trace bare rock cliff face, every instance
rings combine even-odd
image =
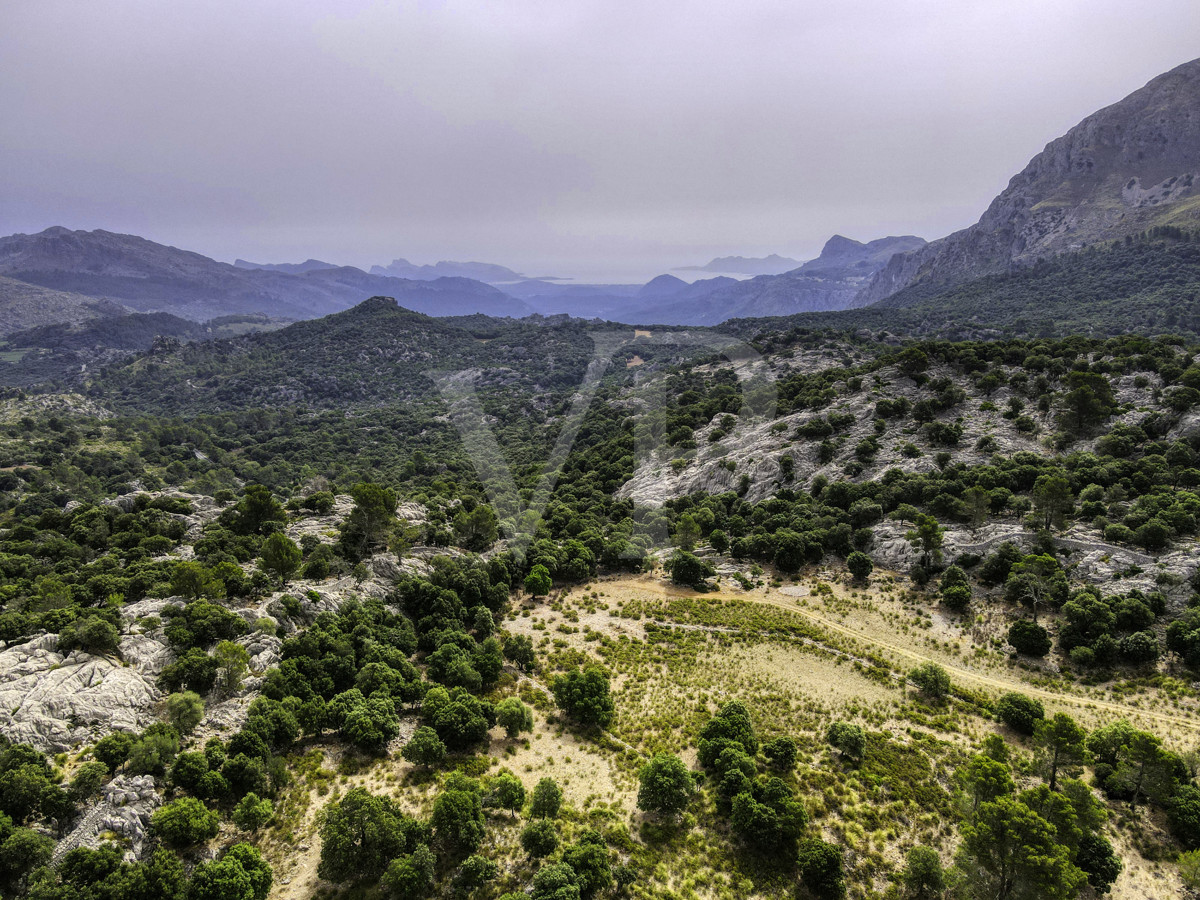
[[[1160,76],[1126,98],[1089,116],[1066,134],[1046,146],[992,203],[977,224],[914,251],[893,257],[854,300],[855,307],[879,302],[905,287],[921,282],[950,284],[989,274],[1007,271],[1048,256],[1136,233],[1157,225],[1195,226],[1200,223],[1200,58]]]

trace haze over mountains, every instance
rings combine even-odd
[[[469,278],[491,284],[500,284],[524,280],[526,276],[520,274],[504,266],[490,263],[442,261],[431,265],[415,265],[399,257],[386,266],[371,266],[370,274],[417,280],[432,280],[442,277],[458,277]]]
[[[293,274],[303,274],[314,270],[338,268],[337,264],[329,263],[311,258],[301,263],[256,263],[238,258],[234,262],[234,266],[243,269],[253,269],[282,272]]]
[[[808,312],[822,312],[849,308],[868,280],[896,254],[913,250],[925,245],[925,240],[914,236],[886,237],[866,244],[836,234],[826,244],[818,258],[780,275],[763,275],[747,280],[720,284],[700,298],[684,291],[658,310],[659,321],[669,324],[715,325],[727,319],[785,315]]]
[[[319,317],[352,306],[369,295],[392,294],[409,309],[436,315],[483,313],[500,316],[529,315],[532,308],[486,284],[462,277],[420,281],[372,275],[350,266],[322,268],[305,265],[292,270],[249,269],[216,261],[200,254],[151,242],[141,237],[98,230],[88,232],[52,227],[36,235],[16,234],[0,239],[0,277],[73,295],[114,301],[139,312],[165,312],[195,321],[236,314],[259,314],[296,319]]]
[[[196,322],[232,315],[267,316],[270,320],[314,318],[351,307],[371,296],[392,296],[405,308],[435,316],[563,314],[635,324],[712,325],[731,319],[836,311],[876,304],[905,304],[980,277],[1013,271],[1042,259],[1133,235],[1157,226],[1190,226],[1200,221],[1200,59],[1163,74],[1123,100],[1092,115],[1040,152],[992,203],[976,225],[931,243],[912,235],[881,238],[864,243],[835,234],[816,259],[801,264],[777,254],[763,258],[725,257],[679,271],[722,271],[754,275],[744,280],[721,276],[689,282],[666,273],[645,284],[577,284],[527,278],[506,266],[477,262],[415,265],[402,258],[366,271],[312,259],[293,264],[223,263],[196,253],[109,231],[73,231],[60,227],[0,238],[0,335],[62,322],[73,323],[128,313],[165,313]]]
[[[895,253],[924,245],[919,237],[886,238],[864,244],[838,236],[830,240],[820,257],[781,275],[761,275],[743,282],[723,275],[690,283],[667,273],[644,285],[583,285],[525,278],[507,267],[483,263],[442,263],[414,267],[401,260],[369,272],[312,259],[302,263],[261,264],[239,259],[232,265],[136,236],[52,227],[36,235],[18,234],[0,238],[0,308],[5,309],[3,334],[57,322],[76,322],[104,314],[165,313],[195,322],[231,315],[263,315],[279,319],[308,319],[349,308],[368,296],[393,296],[406,308],[432,315],[524,316],[537,313],[608,319],[635,324],[713,324],[731,316],[775,315],[846,308],[864,281]],[[474,270],[478,278],[443,273]],[[409,272],[413,277],[379,273]],[[482,279],[499,280],[500,289]]]
[[[869,305],[919,281],[944,286],[1030,264],[1037,260],[1164,225],[1189,227],[1200,223],[1200,62],[1197,58],[1158,77],[1124,99],[1097,112],[1045,147],[989,206],[977,224],[932,243],[918,251],[892,260],[854,302],[856,306]]]
[[[699,271],[730,275],[746,275],[750,276],[780,274],[801,266],[801,261],[775,254],[760,258],[750,258],[739,256],[719,257],[702,266],[690,266],[678,267],[673,271]]]

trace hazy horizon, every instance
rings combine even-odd
[[[834,232],[865,241],[894,233],[936,238],[975,222],[993,196],[1044,146],[1084,117],[1194,56],[1200,6],[1177,0],[1131,10],[1117,2],[997,2],[985,8],[936,0],[899,7],[879,1],[804,4],[672,2],[662,4],[493,2],[339,3],[335,12],[311,0],[174,7],[108,0],[86,5],[50,0],[9,9],[0,50],[0,233],[37,232],[51,225],[132,233],[227,261],[298,262],[310,257],[365,268],[401,257],[418,264],[447,260],[494,262],[531,276],[558,275],[581,281],[640,281],[687,266],[730,255],[812,258]]]

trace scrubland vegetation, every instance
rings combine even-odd
[[[1169,897],[1200,886],[1200,798],[1195,750],[1200,721],[1200,588],[1194,557],[1200,513],[1200,362],[1186,340],[1135,336],[887,343],[765,327],[754,341],[777,402],[762,421],[761,384],[710,353],[632,344],[618,351],[554,485],[539,481],[589,354],[589,326],[428,321],[380,304],[228,344],[161,348],[98,374],[75,394],[9,392],[0,414],[0,636],[9,668],[51,651],[56,669],[98,659],[148,675],[157,692],[136,730],[97,721],[62,724],[77,740],[65,749],[11,741],[0,754],[0,869],[6,893],[35,897],[605,897]],[[438,350],[484,369],[476,388],[516,487],[478,475],[435,391],[418,377]],[[156,795],[144,847],[116,833],[60,849],[104,796],[136,778]],[[665,503],[641,503],[643,484],[668,485]]]

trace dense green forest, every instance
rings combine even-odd
[[[743,337],[792,328],[854,332],[864,329],[895,338],[936,337],[954,340],[1077,335],[1103,336],[1128,333],[1181,335],[1195,340],[1200,330],[1200,233],[1164,226],[1145,234],[1108,245],[1101,244],[1046,259],[1004,275],[989,276],[958,285],[919,282],[874,305],[846,312],[805,314],[785,318],[732,320],[718,327]]]
[[[0,383],[20,387],[49,383],[59,388],[96,384],[96,370],[105,369],[101,392],[115,404],[132,395],[143,405],[156,394],[156,412],[268,405],[383,402],[412,396],[412,387],[451,359],[458,367],[485,366],[499,378],[518,378],[535,366],[547,386],[577,383],[598,335],[633,331],[627,326],[555,317],[506,320],[477,316],[431,319],[378,297],[346,312],[240,340],[228,338],[249,331],[274,331],[282,322],[229,316],[201,326],[161,314],[104,318],[78,327],[50,326],[9,336],[0,352]],[[871,307],[832,313],[808,313],[788,317],[732,320],[710,330],[655,326],[655,334],[685,332],[735,335],[742,340],[798,332],[893,345],[899,340],[929,338],[958,340],[1170,333],[1192,339],[1200,337],[1200,240],[1195,232],[1162,226],[1140,236],[1038,261],[1036,265],[954,286],[920,282]],[[146,360],[127,362],[127,351],[149,348],[156,334],[167,337]],[[655,352],[656,342],[642,342],[636,353]],[[216,338],[218,349],[205,349],[194,342]]]
[[[722,560],[735,591],[800,580],[833,566],[854,590],[873,581],[963,624],[995,611],[1004,623],[998,639],[1022,666],[1053,657],[1062,673],[1038,689],[1123,683],[1187,698],[1200,656],[1200,627],[1189,577],[1161,568],[1146,589],[1132,570],[1100,584],[1079,570],[1067,533],[1163,560],[1195,540],[1200,512],[1200,432],[1187,425],[1200,396],[1200,366],[1185,341],[1140,338],[926,342],[875,355],[853,342],[830,346],[803,330],[770,334],[757,343],[776,371],[779,472],[764,497],[747,472],[727,492],[682,494],[652,509],[619,494],[636,469],[638,433],[656,431],[674,468],[686,470],[738,432],[747,385],[721,360],[650,345],[640,366],[611,368],[540,515],[497,504],[495,485],[481,481],[436,393],[416,380],[432,358],[457,353],[474,364],[519,360],[476,322],[442,326],[382,303],[333,318],[337,341],[318,347],[319,322],[229,345],[169,347],[101,374],[86,390],[119,416],[39,408],[14,393],[0,435],[0,637],[12,649],[51,634],[58,652],[119,658],[130,634],[157,635],[170,657],[157,676],[162,718],[134,732],[115,731],[56,756],[14,742],[1,760],[6,884],[32,897],[266,897],[281,843],[300,826],[299,791],[332,776],[312,752],[341,747],[343,777],[405,763],[421,803],[355,785],[330,800],[319,823],[319,877],[330,886],[394,898],[529,891],[537,897],[689,895],[659,869],[686,834],[740,874],[731,896],[798,885],[808,896],[1078,896],[1113,885],[1133,854],[1188,866],[1200,837],[1194,759],[1150,730],[1120,720],[1092,728],[1018,690],[994,697],[954,681],[936,662],[894,675],[911,687],[895,716],[940,738],[898,745],[866,711],[786,730],[759,696],[706,696],[678,729],[694,768],[621,705],[615,675],[636,660],[630,642],[600,636],[593,656],[547,638],[535,643],[516,627],[531,610],[570,610],[563,597],[653,568],[703,599]],[[532,498],[586,359],[586,327],[524,326],[527,342],[555,355],[487,372],[476,382],[524,501]],[[543,719],[592,746],[637,785],[637,810],[567,805],[553,776],[530,785],[491,759],[497,742],[534,739]],[[154,851],[131,863],[104,846],[51,854],[107,781],[149,775],[163,796],[150,825]],[[956,824],[940,856],[917,842],[898,860],[838,833],[849,824],[898,835],[914,809]],[[965,443],[964,423],[986,414],[1043,451],[1001,452],[993,436]],[[775,620],[737,633],[842,651],[831,635]],[[235,731],[191,740],[207,711],[242,695],[252,699]],[[899,527],[913,564],[881,581],[880,535]],[[945,553],[949,537],[1009,523],[1015,531],[980,552]],[[874,818],[837,800],[840,772],[880,793]],[[695,631],[648,630],[643,652],[687,655]],[[365,327],[380,336],[380,316],[411,354],[352,352]],[[647,380],[661,381],[666,407],[639,417],[628,404]],[[374,563],[421,550],[429,565],[380,579]],[[247,647],[264,636],[279,642],[278,662],[252,674]],[[662,614],[694,628],[731,612],[683,605]],[[281,366],[311,353],[289,385],[271,382]],[[823,369],[791,365],[817,346],[832,359]],[[132,622],[121,610],[158,599],[167,605]],[[873,656],[868,670],[887,682],[891,664]],[[877,470],[889,453],[913,465]],[[899,776],[917,793],[896,800]]]

